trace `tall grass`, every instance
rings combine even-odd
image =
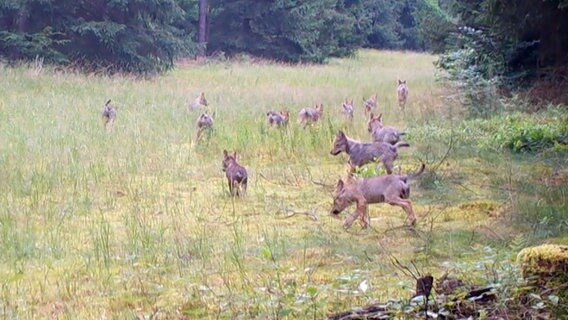
[[[408,130],[412,148],[402,151],[397,162],[403,172],[415,169],[421,160],[431,159],[429,166],[442,159],[448,143],[445,139],[425,141],[417,135],[429,127],[447,127],[459,120],[459,108],[446,104],[433,78],[433,56],[413,53],[363,51],[351,59],[334,60],[326,66],[298,66],[240,61],[212,62],[184,66],[164,76],[148,80],[125,77],[88,76],[44,68],[40,73],[25,67],[13,68],[2,67],[0,112],[0,314],[6,318],[124,318],[157,316],[164,318],[324,318],[328,313],[395,296],[408,296],[413,279],[401,278],[387,258],[394,255],[402,261],[418,261],[427,271],[443,272],[443,260],[471,261],[484,254],[482,246],[501,246],[509,236],[494,237],[495,218],[489,216],[504,207],[508,193],[483,188],[496,179],[494,161],[524,169],[524,165],[499,154],[486,158],[455,152],[438,169],[439,186],[416,184],[412,192],[419,223],[417,233],[400,228],[405,218],[401,209],[379,204],[371,207],[372,229],[363,231],[357,226],[347,233],[329,214],[331,186],[345,174],[345,157],[328,155],[334,135],[341,127],[355,139],[368,140],[362,100],[377,92],[380,111],[388,124]],[[223,149],[236,151],[251,177],[246,199],[230,199],[221,167]],[[186,105],[204,90],[211,112],[215,112],[215,127],[208,140],[195,144],[197,112],[189,112]],[[326,111],[322,123],[303,129],[294,120],[299,109],[323,102]],[[293,117],[286,131],[266,127],[265,111],[288,109]],[[118,117],[111,131],[104,130],[100,114],[107,98],[118,107]],[[404,113],[398,110],[395,92],[397,78],[408,80],[410,91],[409,103]],[[355,122],[346,124],[340,115],[341,101],[352,97],[356,103]],[[357,288],[364,280],[371,285],[367,292]]]

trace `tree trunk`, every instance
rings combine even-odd
[[[207,41],[207,0],[199,0],[199,22],[198,39],[198,43],[199,43],[204,45]]]

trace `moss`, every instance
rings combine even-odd
[[[529,278],[536,276],[545,281],[552,278],[555,282],[562,281],[560,282],[568,281],[568,246],[550,244],[541,245],[541,246],[526,248],[520,251],[517,257],[517,261],[521,267],[523,278]]]
[[[560,319],[560,316],[565,316],[568,312],[568,306],[565,301],[568,301],[568,291],[566,290],[568,283],[568,246],[552,244],[546,244],[541,246],[526,248],[520,251],[517,257],[517,261],[520,265],[523,278],[526,280],[528,285],[518,291],[519,295],[518,300],[527,307],[542,301],[535,301],[535,297],[543,297],[547,296],[549,300],[543,300],[547,306],[546,310],[547,318]],[[552,303],[551,297],[555,297],[560,302]]]
[[[496,202],[492,201],[475,201],[477,202],[472,202],[461,204],[458,209],[469,211],[468,212],[482,213],[491,216],[495,216],[498,211],[502,209],[502,205]]]

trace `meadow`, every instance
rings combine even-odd
[[[393,264],[393,259],[437,278],[448,272],[470,282],[496,282],[515,272],[514,255],[525,245],[547,241],[566,244],[567,177],[565,152],[542,155],[517,154],[492,144],[506,118],[481,123],[465,119],[461,107],[447,97],[449,91],[435,81],[434,56],[416,53],[361,51],[354,58],[333,60],[327,65],[284,65],[246,58],[187,63],[165,75],[149,79],[120,76],[85,75],[48,68],[1,66],[0,123],[0,317],[10,319],[158,319],[283,319],[321,319],[332,313],[379,301],[411,297],[416,282]],[[418,219],[416,230],[407,229],[402,209],[384,204],[370,205],[371,228],[363,229],[356,223],[349,231],[341,228],[345,213],[338,220],[330,215],[333,187],[347,172],[345,153],[335,158],[329,154],[335,134],[340,128],[357,140],[370,140],[361,101],[376,92],[385,124],[406,130],[410,148],[400,150],[396,168],[404,173],[416,170],[422,161],[428,166],[425,174],[412,184],[411,196]],[[248,194],[243,200],[230,197],[221,164],[223,150],[236,151],[250,175]],[[203,90],[216,123],[212,134],[200,144],[195,143],[197,111],[188,111],[187,105]],[[325,105],[323,122],[305,129],[296,124],[297,111],[319,102]],[[267,127],[265,114],[270,110],[290,110],[291,124],[284,130]],[[543,123],[559,123],[567,119],[564,107],[536,115],[516,115]],[[101,112],[108,98],[117,106],[117,119],[112,130],[104,131]],[[405,112],[398,111],[395,91],[397,79],[407,79],[410,92]],[[347,98],[355,100],[354,123],[345,122],[340,113],[341,103]],[[370,166],[359,175],[382,174],[381,170]]]

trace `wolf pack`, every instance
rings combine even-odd
[[[345,219],[343,227],[347,229],[359,218],[362,228],[368,227],[370,222],[368,211],[368,204],[385,203],[403,208],[410,227],[414,227],[417,221],[410,198],[410,181],[421,175],[425,169],[423,162],[416,172],[409,174],[397,174],[393,172],[399,149],[411,146],[403,140],[405,133],[393,127],[384,125],[381,112],[377,116],[378,98],[376,93],[363,101],[364,113],[368,120],[368,131],[371,138],[370,142],[362,142],[351,138],[341,130],[337,132],[330,155],[337,156],[343,153],[347,154],[349,170],[347,177],[338,180],[333,195],[331,214],[336,216],[353,204],[357,205],[355,211]],[[249,178],[246,168],[238,162],[237,153],[223,150],[222,169],[227,180],[230,196],[245,197]],[[311,108],[302,108],[298,113],[297,123],[305,128],[319,122],[324,114],[324,105],[320,103]],[[202,141],[206,135],[210,135],[214,127],[214,115],[204,111],[199,115],[196,124],[196,143]],[[266,113],[267,126],[275,128],[286,128],[289,124],[290,113],[286,110],[270,111]],[[384,167],[385,175],[366,178],[355,178],[355,171],[371,163],[379,163]],[[117,108],[108,99],[102,113],[105,128],[110,131],[117,116]],[[406,80],[398,80],[396,90],[397,101],[400,109],[405,110],[409,92]],[[341,105],[340,114],[348,121],[353,121],[354,101],[347,99]],[[188,106],[189,110],[194,111],[209,106],[205,94],[201,92]]]

